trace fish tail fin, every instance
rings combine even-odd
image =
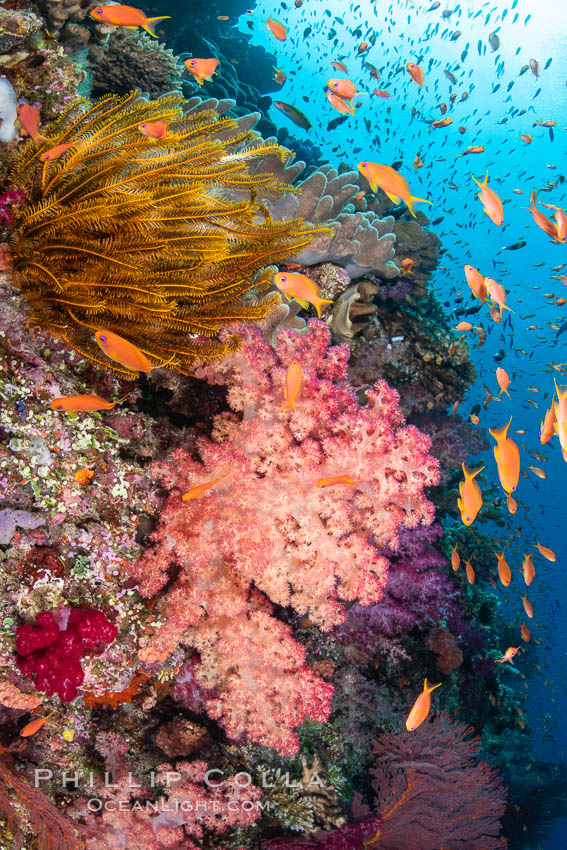
[[[563,398],[567,398],[567,388],[560,390],[560,389],[557,383],[557,381],[554,377],[554,382],[557,394],[559,400],[560,402]]]
[[[508,389],[501,389],[498,397],[500,398],[503,393],[505,393],[510,399],[511,401],[511,397],[509,392]]]
[[[317,312],[318,318],[321,319],[321,305],[326,304],[332,304],[333,302],[332,300],[326,299],[319,299],[314,305]]]
[[[290,399],[287,399],[281,407],[282,411],[285,408],[290,407],[294,409],[292,410],[296,410],[295,402]]]
[[[506,439],[508,430],[510,425],[512,421],[512,416],[508,422],[508,423],[500,428],[490,428],[489,432],[493,438],[499,442]]]
[[[488,181],[488,170],[487,170],[484,182],[482,185],[485,187],[487,187]]]
[[[169,16],[157,16],[159,17],[148,18],[147,17],[142,28],[147,32],[153,37],[156,38],[158,37],[154,31],[156,24],[161,21],[172,18]]]
[[[469,470],[467,466],[463,462],[462,466],[463,472],[466,480],[472,480],[485,468],[484,465],[479,468],[475,470]]]
[[[471,174],[471,176],[473,180],[479,188],[482,188],[482,184],[478,181],[474,175],[475,174]]]
[[[432,201],[415,196],[410,196],[409,200],[408,207],[415,218],[415,214],[413,211],[413,204],[417,202],[427,203],[428,204],[433,205]]]
[[[427,678],[425,678],[424,683],[424,692],[426,693],[430,693],[437,688],[441,686],[442,682],[434,685],[429,685],[427,681]]]

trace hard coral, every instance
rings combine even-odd
[[[271,206],[274,218],[285,218],[291,215],[297,215],[315,224],[328,224],[333,232],[320,234],[309,246],[296,253],[293,261],[309,265],[325,262],[330,262],[344,267],[352,279],[356,279],[370,272],[375,272],[386,278],[396,277],[400,272],[394,262],[396,237],[393,231],[394,219],[390,216],[382,219],[371,211],[356,211],[351,203],[359,189],[355,172],[347,171],[341,174],[325,164],[300,183],[301,193],[299,198],[288,198]],[[304,163],[294,163],[296,177],[304,167]]]
[[[405,428],[394,391],[381,381],[368,394],[368,407],[362,408],[345,381],[348,347],[328,348],[330,336],[325,324],[313,320],[306,335],[281,331],[276,351],[264,343],[258,331],[241,326],[242,350],[219,366],[215,372],[203,370],[213,381],[228,381],[230,406],[240,415],[227,414],[216,417],[213,440],[199,440],[200,462],[180,448],[166,461],[155,465],[151,474],[171,491],[153,539],[155,544],[139,562],[129,566],[143,596],[158,594],[172,574],[177,576],[156,608],[167,620],[141,655],[147,661],[163,660],[182,642],[199,650],[201,661],[195,672],[199,685],[218,689],[219,698],[206,700],[207,711],[222,722],[233,737],[243,732],[290,753],[296,745],[291,730],[304,716],[325,717],[330,691],[304,665],[304,649],[292,640],[287,627],[273,618],[272,609],[263,596],[282,606],[290,605],[326,631],[344,619],[343,602],[359,600],[365,605],[380,600],[389,561],[376,550],[379,545],[396,549],[400,529],[430,523],[434,512],[424,495],[424,487],[437,481],[437,464],[428,455],[429,442],[414,427]],[[296,410],[282,409],[286,370],[297,359],[303,367],[303,386]],[[180,497],[191,486],[223,478],[200,499],[182,501]],[[351,474],[357,485],[315,486],[320,477]]]
[[[14,280],[32,306],[32,321],[61,338],[82,355],[122,373],[132,374],[100,353],[92,334],[98,328],[114,331],[138,345],[155,365],[187,371],[196,357],[216,357],[236,348],[239,341],[233,336],[213,341],[221,326],[233,321],[253,321],[266,316],[279,300],[277,293],[254,303],[243,299],[249,292],[264,293],[271,288],[271,272],[263,269],[269,261],[285,260],[310,242],[314,233],[297,219],[273,222],[254,198],[260,191],[277,195],[289,190],[270,173],[252,174],[250,164],[269,155],[286,160],[290,153],[274,144],[265,144],[250,128],[249,115],[239,120],[227,118],[197,102],[184,113],[185,100],[175,91],[153,102],[135,92],[123,98],[110,97],[93,105],[79,100],[51,126],[48,142],[24,144],[11,176],[16,187],[25,190],[28,202],[17,214],[17,226],[11,241]],[[159,142],[140,133],[141,123],[160,121],[170,126],[168,134]],[[73,147],[41,164],[38,156],[52,147],[71,142]]]
[[[110,93],[126,94],[134,88],[139,88],[154,98],[181,86],[181,77],[185,70],[181,62],[157,40],[144,33],[115,30],[100,45],[92,47],[89,52],[89,63],[92,76],[92,92],[95,97]]]
[[[38,614],[35,626],[23,625],[16,628],[16,643],[17,661],[20,671],[25,675],[36,675],[35,686],[49,695],[57,693],[63,702],[70,701],[77,696],[79,687],[83,680],[83,673],[80,662],[83,655],[93,650],[99,644],[111,643],[116,636],[118,629],[110,623],[102,612],[73,609],[68,616],[65,629],[60,629],[52,613],[44,612]]]

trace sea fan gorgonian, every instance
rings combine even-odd
[[[61,338],[82,355],[123,374],[132,374],[102,354],[93,339],[96,329],[112,330],[137,345],[154,364],[188,372],[195,358],[218,357],[239,345],[234,336],[222,343],[215,338],[221,327],[235,322],[253,322],[267,315],[280,296],[268,293],[272,286],[270,263],[282,261],[299,252],[317,232],[297,219],[275,222],[257,198],[294,190],[268,172],[255,171],[259,159],[277,154],[283,162],[293,155],[271,142],[266,142],[250,128],[249,116],[238,121],[200,103],[189,108],[180,93],[173,92],[152,101],[136,92],[103,98],[93,105],[82,99],[74,103],[47,129],[48,141],[24,143],[10,176],[14,186],[25,191],[27,202],[19,208],[11,243],[14,281],[31,306],[33,323]],[[144,134],[139,126],[167,124],[167,133],[161,141]],[[55,148],[47,160],[41,156]]]

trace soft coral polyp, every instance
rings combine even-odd
[[[42,612],[37,616],[35,625],[23,625],[16,628],[16,643],[17,661],[20,671],[27,676],[35,675],[35,687],[50,696],[57,693],[63,702],[73,700],[77,695],[84,676],[81,664],[81,658],[100,644],[108,644],[114,640],[118,630],[101,611],[78,609],[73,609],[68,617],[66,629],[60,629],[52,612]]]

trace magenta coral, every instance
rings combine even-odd
[[[298,744],[292,728],[308,716],[321,721],[328,715],[331,686],[320,681],[304,663],[303,648],[292,639],[290,630],[273,617],[270,602],[290,606],[326,631],[345,620],[344,602],[358,600],[364,605],[380,601],[389,563],[378,547],[397,548],[399,531],[432,523],[434,509],[424,496],[424,487],[438,481],[438,463],[428,455],[429,439],[412,426],[405,427],[396,392],[380,380],[368,394],[368,407],[362,407],[346,382],[347,346],[329,348],[330,334],[325,324],[313,320],[304,336],[288,330],[279,334],[276,351],[264,342],[257,329],[238,328],[242,349],[208,378],[229,384],[228,398],[233,412],[216,417],[212,440],[199,440],[200,462],[182,448],[152,468],[152,475],[170,490],[151,549],[130,569],[143,596],[152,596],[165,586],[174,564],[178,573],[157,609],[168,619],[140,655],[145,662],[162,661],[182,642],[199,650],[201,661],[196,673],[200,686],[219,689],[219,699],[207,702],[207,710],[236,737],[246,731],[253,739],[291,754]],[[286,372],[296,359],[303,368],[303,384],[296,410],[283,407]],[[200,499],[182,501],[181,496],[190,488],[220,478]],[[349,474],[357,484],[316,487],[319,478]]]
[[[458,606],[460,592],[443,571],[447,568],[447,561],[430,544],[443,533],[439,525],[405,531],[400,537],[398,554],[390,553],[390,565],[383,597],[379,603],[364,607],[356,604],[350,608],[344,624],[337,629],[336,636],[343,645],[354,642],[360,644],[361,650],[372,652],[372,648],[384,636],[391,637],[407,633],[416,626],[420,628],[437,624],[441,620],[447,620],[456,632],[460,623],[461,617]]]
[[[16,643],[17,661],[20,671],[27,676],[35,675],[35,687],[50,696],[57,693],[63,702],[71,701],[78,695],[78,687],[82,684],[84,676],[80,661],[82,657],[100,644],[107,644],[113,641],[118,631],[117,627],[110,623],[101,611],[75,609],[65,613],[65,624],[58,625],[52,612],[41,612],[37,616],[35,625],[23,625],[16,628]]]

